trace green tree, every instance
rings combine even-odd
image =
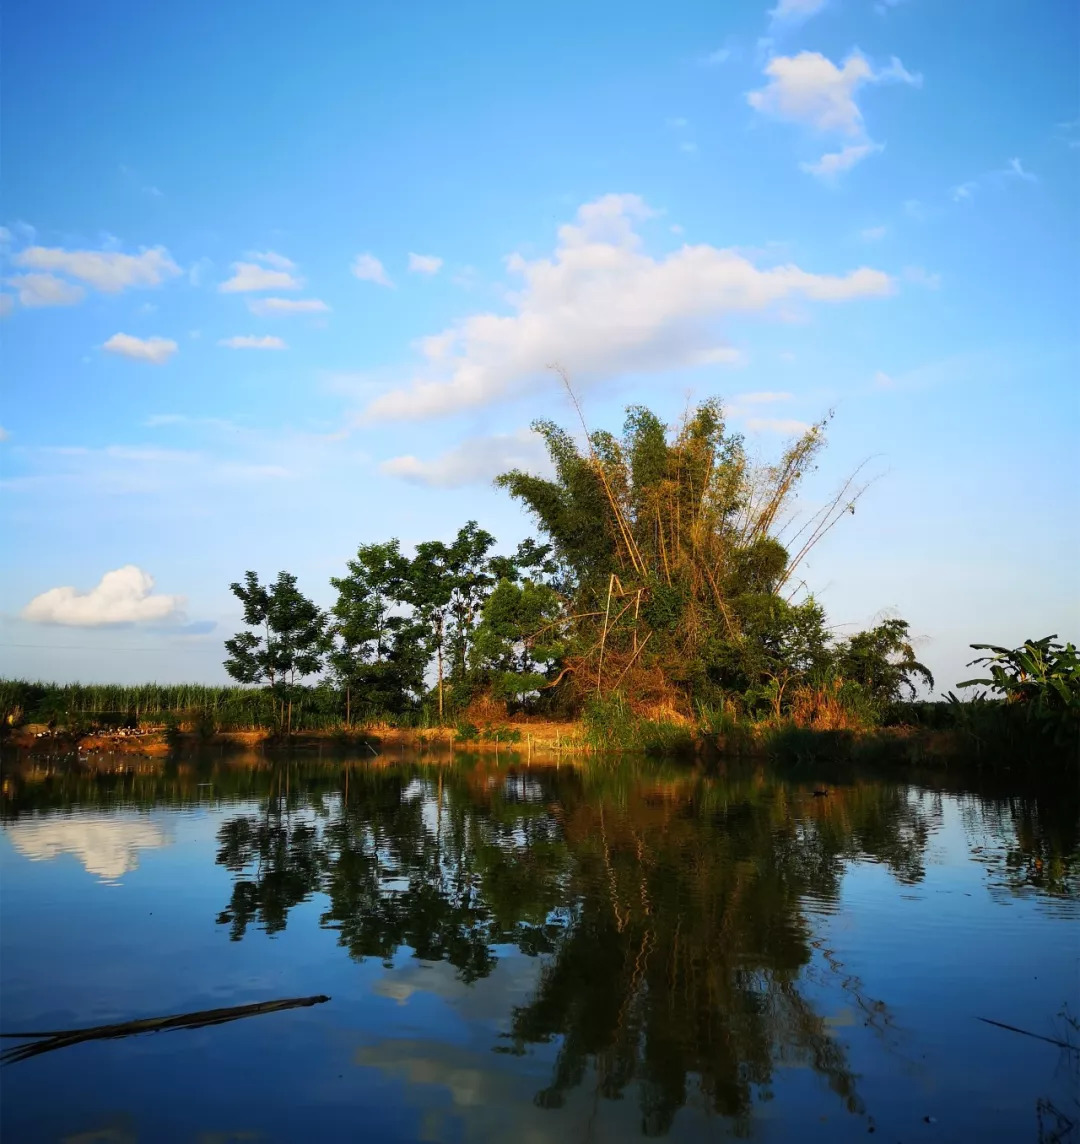
[[[346,724],[351,725],[354,692],[360,696],[368,713],[402,711],[406,705],[410,688],[422,686],[423,663],[418,673],[403,670],[401,638],[404,633],[415,638],[414,626],[407,616],[393,610],[405,602],[410,563],[400,552],[398,541],[394,539],[384,543],[359,546],[356,558],[348,562],[348,575],[330,580],[338,595],[332,610],[332,629],[335,641],[328,658],[335,678],[345,694]]]
[[[452,657],[451,675],[456,680],[462,680],[467,675],[470,640],[484,603],[496,583],[488,553],[495,543],[495,538],[477,525],[476,521],[469,521],[459,531],[453,542],[446,548],[446,568],[452,584],[449,612],[452,619],[449,640]]]
[[[440,724],[444,717],[444,655],[446,647],[448,619],[455,586],[448,547],[442,541],[430,541],[418,544],[415,556],[409,564],[404,596],[413,609],[413,616],[423,634],[423,643],[429,655],[434,655],[436,662],[436,690]]]
[[[489,683],[493,696],[509,703],[515,701],[524,704],[527,695],[540,689],[548,683],[552,666],[557,663],[563,652],[561,637],[561,601],[552,587],[527,579],[520,584],[503,578],[485,602],[481,621],[476,631],[473,646],[473,664]]]
[[[298,680],[322,670],[328,643],[326,615],[298,591],[296,577],[282,570],[272,585],[261,585],[255,572],[247,571],[243,583],[233,582],[229,588],[244,606],[244,623],[258,631],[244,631],[224,642],[229,655],[223,664],[230,676],[243,684],[266,684],[279,700],[280,723],[291,734],[293,700]]]
[[[834,672],[842,679],[855,682],[879,709],[905,698],[914,699],[917,693],[916,679],[920,679],[929,689],[934,687],[933,675],[917,658],[909,637],[909,624],[902,619],[892,618],[837,643],[833,654]]]

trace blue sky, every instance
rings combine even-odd
[[[0,595],[0,671],[60,679],[224,680],[221,642],[240,621],[228,584],[250,567],[267,577],[286,567],[321,603],[356,544],[397,535],[406,547],[476,519],[512,547],[530,524],[489,480],[509,464],[542,465],[530,420],[572,417],[547,362],[571,371],[593,427],[618,428],[627,402],[644,400],[674,421],[690,398],[722,395],[755,451],[768,458],[803,424],[834,408],[829,450],[804,495],[811,508],[863,459],[877,480],[802,572],[842,633],[887,611],[907,617],[943,689],[963,678],[969,642],[1080,633],[1077,312],[1080,11],[1068,3],[794,0],[759,3],[548,4],[532,13],[503,5],[215,4],[157,5],[16,0],[5,7],[3,89],[1,519],[8,557]]]

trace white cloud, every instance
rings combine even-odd
[[[0,442],[4,442],[10,439],[11,434],[9,430],[0,425]]]
[[[393,285],[380,260],[370,253],[363,253],[357,255],[350,267],[351,271],[358,279],[389,287]]]
[[[861,230],[859,236],[863,241],[870,242],[878,241],[884,238],[888,232],[888,228],[882,224],[881,226],[869,227]]]
[[[791,24],[803,21],[814,15],[825,7],[827,0],[779,0],[777,7],[768,12],[774,24]]]
[[[879,370],[874,374],[873,383],[875,388],[884,389],[889,389],[895,387],[895,380],[887,373]]]
[[[11,244],[14,236],[10,230],[6,227],[0,225],[0,246],[6,246]]]
[[[529,429],[514,433],[471,438],[431,461],[423,461],[411,455],[395,457],[382,463],[379,471],[413,483],[440,488],[454,488],[472,484],[489,482],[500,473],[515,468],[543,475],[550,471],[550,462],[540,437]]]
[[[300,299],[267,298],[248,301],[248,308],[251,313],[262,317],[320,313],[328,312],[330,308],[325,302],[319,299]]]
[[[269,251],[248,251],[244,257],[256,262],[260,262],[277,269],[287,271],[296,269],[296,264],[288,258],[276,252],[268,250]]]
[[[145,339],[123,333],[118,333],[107,339],[102,348],[106,351],[136,360],[145,361],[155,364],[164,364],[179,348],[174,340],[158,337],[152,337]]]
[[[81,301],[85,295],[84,289],[49,273],[29,273],[5,279],[6,284],[17,289],[20,305],[30,308],[73,305]]]
[[[812,426],[808,423],[794,419],[777,419],[751,418],[746,421],[747,430],[751,432],[769,432],[788,435],[801,435],[807,432]]]
[[[702,61],[706,66],[716,66],[721,65],[729,61],[733,56],[733,49],[728,47],[724,47],[707,54]]]
[[[408,268],[410,272],[434,275],[440,270],[443,264],[443,259],[435,256],[417,254],[410,251],[408,258]]]
[[[804,51],[790,57],[779,56],[771,59],[764,69],[769,81],[764,88],[748,93],[747,101],[755,110],[775,118],[805,124],[820,131],[860,137],[864,134],[863,115],[855,99],[856,91],[865,84],[894,81],[920,86],[922,77],[908,72],[895,56],[886,68],[875,72],[868,60],[857,51],[851,52],[840,69],[821,53]]]
[[[0,319],[8,317],[12,312],[14,308],[14,304],[15,300],[13,294],[4,293],[0,293]]]
[[[840,173],[850,169],[863,159],[884,149],[884,145],[869,142],[858,144],[851,144],[844,147],[838,152],[827,153],[814,163],[801,163],[800,166],[803,171],[825,179],[833,178]]]
[[[1010,159],[1005,173],[1019,178],[1024,181],[1037,182],[1037,176],[1023,168],[1021,161],[1018,157]]]
[[[276,336],[267,336],[248,335],[244,336],[237,336],[221,339],[218,344],[229,348],[236,349],[285,350],[287,346],[284,340]]]
[[[124,254],[116,251],[93,251],[31,246],[17,253],[12,260],[19,266],[41,271],[62,273],[86,283],[105,293],[118,293],[130,288],[155,287],[182,272],[163,247],[144,249],[137,255]]]
[[[691,141],[682,141],[679,146],[681,151],[687,154],[697,154],[699,150],[697,142]]]
[[[539,380],[550,388],[548,368],[554,361],[567,368],[578,387],[628,374],[671,370],[717,360],[736,362],[741,356],[723,340],[717,326],[730,313],[762,310],[792,299],[833,302],[890,294],[894,285],[887,274],[864,266],[842,276],[816,275],[790,263],[762,269],[736,250],[690,244],[657,259],[644,252],[634,224],[654,214],[638,196],[610,194],[580,207],[575,223],[561,226],[554,256],[527,262],[519,253],[506,260],[509,271],[523,279],[520,289],[507,295],[511,314],[478,313],[422,342],[425,363],[411,385],[381,395],[368,406],[367,418],[419,418],[478,407],[518,393]]]
[[[233,262],[233,276],[218,286],[219,291],[225,293],[241,293],[274,290],[299,290],[304,283],[288,270],[271,268],[252,262]]]
[[[50,861],[62,854],[73,854],[88,872],[107,882],[114,882],[138,868],[140,851],[165,847],[173,842],[171,831],[142,816],[127,818],[109,814],[78,813],[60,818],[27,818],[6,824],[5,832],[16,849],[31,861]]]
[[[941,283],[941,278],[939,274],[930,272],[920,266],[912,265],[904,268],[903,273],[904,279],[912,284],[919,285],[931,290],[939,290]]]
[[[154,579],[137,566],[130,564],[104,574],[97,586],[84,594],[71,587],[53,588],[37,596],[26,605],[21,614],[25,620],[37,623],[85,627],[160,621],[175,617],[183,607],[184,599],[180,596],[153,594]]]

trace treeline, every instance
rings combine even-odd
[[[253,571],[230,587],[243,605],[246,630],[226,642],[226,668],[237,682],[266,688],[278,698],[280,725],[290,729],[299,682],[317,675],[337,689],[345,723],[426,710],[439,722],[461,717],[479,704],[508,715],[523,711],[602,722],[625,717],[682,720],[720,713],[744,719],[795,719],[808,725],[834,727],[880,722],[890,705],[915,695],[918,681],[933,686],[931,674],[916,658],[904,620],[894,618],[845,639],[832,638],[823,609],[794,575],[811,548],[854,506],[861,489],[850,479],[821,511],[798,520],[795,494],[824,443],[824,424],[813,427],[770,466],[751,464],[740,435],[727,431],[720,403],[710,400],[691,410],[674,433],[644,407],[630,408],[622,434],[586,433],[581,448],[570,432],[547,421],[534,426],[547,443],[555,474],[550,480],[513,470],[496,481],[530,510],[541,532],[509,555],[497,553],[495,538],[470,520],[451,542],[427,541],[407,556],[396,539],[361,546],[343,576],[331,580],[337,599],[324,613],[286,571],[264,584]]]
[[[470,520],[450,542],[427,541],[405,554],[397,539],[362,545],[341,576],[331,579],[335,602],[325,611],[284,571],[267,583],[252,570],[230,587],[243,606],[244,629],[226,642],[225,668],[241,689],[206,689],[197,705],[224,725],[272,725],[284,731],[381,720],[422,724],[501,719],[522,713],[584,720],[595,742],[626,745],[643,722],[720,729],[766,721],[820,730],[861,729],[904,719],[919,710],[927,721],[954,725],[970,717],[970,704],[912,708],[920,686],[935,682],[914,651],[906,621],[893,617],[863,631],[837,639],[820,604],[799,574],[808,553],[842,520],[853,514],[863,489],[855,473],[816,511],[802,510],[797,493],[825,445],[825,421],[811,428],[770,464],[753,463],[739,434],[728,429],[718,400],[693,407],[673,430],[643,406],[630,407],[620,435],[584,430],[577,436],[548,420],[535,423],[553,462],[550,479],[514,470],[495,480],[530,512],[540,533],[508,554],[498,552],[495,537]],[[1080,676],[1075,649],[1049,638],[1013,651],[991,647],[985,699],[976,715],[989,728],[1007,707],[1010,725],[1062,740],[1080,728]],[[114,710],[151,710],[149,698],[137,689],[114,702]],[[180,710],[183,699],[161,690],[161,711]],[[95,689],[78,689],[65,697],[76,709]]]

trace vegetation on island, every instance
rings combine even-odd
[[[1080,672],[1075,648],[1050,637],[1015,650],[980,645],[989,677],[965,682],[987,688],[972,702],[915,703],[920,687],[934,688],[934,679],[916,655],[907,622],[896,616],[852,635],[837,636],[800,571],[813,547],[854,509],[865,487],[856,471],[820,506],[804,507],[799,492],[825,445],[827,420],[812,426],[768,465],[753,461],[741,435],[728,429],[719,400],[693,406],[672,430],[644,406],[630,406],[621,432],[573,432],[548,420],[534,423],[552,460],[549,478],[513,469],[495,480],[532,515],[539,535],[499,554],[495,537],[470,520],[451,541],[423,541],[409,556],[396,539],[361,545],[341,576],[333,578],[334,602],[324,611],[285,570],[268,583],[251,570],[230,588],[242,605],[245,629],[226,641],[225,667],[240,688],[34,689],[32,684],[3,684],[6,713],[46,721],[64,713],[151,712],[227,726],[270,726],[281,732],[384,723],[461,726],[525,716],[581,721],[594,747],[664,746],[702,731],[732,742],[760,725],[839,733],[910,721],[1068,742],[1080,733]]]

